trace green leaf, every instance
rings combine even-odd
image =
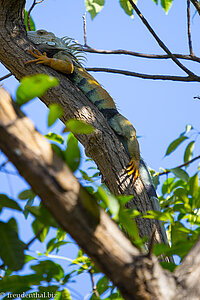
[[[67,143],[67,147],[65,151],[64,152],[65,161],[72,171],[73,172],[75,172],[78,168],[80,163],[81,157],[81,155],[80,150],[78,145],[78,141],[71,132],[68,137]]]
[[[167,179],[163,184],[162,189],[162,193],[163,195],[168,194],[170,194],[172,190],[171,188],[173,183],[175,179],[176,178],[167,178]]]
[[[106,193],[103,189],[104,188],[99,187],[97,193],[98,197],[106,204],[107,208],[109,208],[110,211],[113,216],[113,219],[118,220],[118,215],[120,210],[120,206],[119,202],[115,196],[111,194]]]
[[[184,140],[188,139],[189,138],[185,136],[180,136],[180,137],[176,139],[168,146],[165,156],[166,156],[173,152]]]
[[[195,141],[191,141],[188,145],[185,151],[184,156],[184,163],[186,163],[191,160],[193,153],[194,145]]]
[[[104,5],[105,0],[85,0],[85,3],[86,9],[90,14],[92,19],[94,19],[94,18],[102,9]]]
[[[20,211],[22,211],[21,207],[18,204],[15,200],[10,199],[7,195],[3,194],[0,194],[0,209],[4,208],[4,207]]]
[[[15,218],[10,218],[8,222],[6,223],[10,226],[18,233],[18,226],[17,222]]]
[[[40,276],[42,275],[48,283],[49,282],[52,280],[53,277],[58,283],[64,276],[64,272],[62,267],[58,264],[50,260],[46,260],[44,261],[40,261],[37,265],[33,265],[32,264],[31,269],[35,271],[35,273],[39,275]]]
[[[24,244],[20,239],[19,241],[18,235],[15,229],[8,224],[3,222],[0,222],[0,256],[4,263],[4,264],[8,266],[8,268],[14,271],[19,270],[23,267],[24,263]]]
[[[122,7],[126,14],[132,17],[133,17],[133,8],[131,4],[128,0],[120,0],[120,6]],[[135,0],[132,1],[136,4],[138,2]]]
[[[68,289],[65,288],[64,290],[57,292],[55,298],[53,299],[58,300],[71,300],[70,291],[69,293]]]
[[[190,178],[189,179],[188,186],[189,184],[189,192],[191,196],[196,197],[198,195],[199,185],[198,186],[199,180],[197,172],[195,175]]]
[[[48,125],[49,127],[53,125],[59,117],[60,118],[61,118],[64,112],[63,108],[58,104],[54,103],[52,104],[50,104],[49,107],[48,121]]]
[[[31,214],[37,218],[41,223],[47,226],[58,227],[58,225],[53,217],[47,209],[41,204],[39,205],[41,206],[35,206],[29,207],[27,208]]]
[[[70,131],[74,134],[89,134],[93,132],[94,130],[93,126],[82,121],[81,120],[71,119],[66,122],[66,126],[64,130],[64,132],[68,132]]]
[[[181,179],[186,182],[188,182],[189,178],[189,176],[186,171],[185,171],[180,168],[174,168],[169,170],[177,177]]]
[[[172,1],[174,0],[161,0],[161,4],[164,9],[167,14],[172,4]]]
[[[169,262],[160,262],[161,265],[163,269],[166,269],[173,273],[175,269],[177,266],[175,263]]]
[[[135,222],[131,217],[129,213],[131,212],[122,208],[119,213],[119,221],[123,228],[125,228],[125,229],[128,234],[133,240],[136,245],[141,246],[141,239],[140,239],[138,230],[137,226]]]
[[[174,195],[178,198],[178,200],[184,203],[189,203],[188,195],[187,194],[186,190],[182,188],[179,188],[174,191]]]
[[[59,135],[51,132],[50,132],[47,134],[43,136],[45,137],[49,140],[56,142],[60,144],[63,144],[64,142],[63,138],[61,138],[63,137]]]
[[[20,200],[24,200],[31,199],[36,197],[35,193],[31,190],[33,189],[29,189],[22,191],[18,196],[18,197]]]
[[[40,97],[45,94],[46,91],[50,88],[58,85],[59,83],[58,79],[54,77],[50,76],[46,74],[35,74],[37,75],[28,76],[24,77],[20,82],[20,84],[17,89],[16,96],[17,100],[17,104],[21,106],[22,105],[28,102],[32,99],[36,97]]]
[[[158,0],[152,0],[157,4],[158,4]]]
[[[108,278],[105,276],[103,276],[97,283],[96,287],[99,294],[100,295],[102,295],[107,289],[108,291],[109,286],[109,282],[110,282]]]
[[[0,292],[5,292],[22,293],[22,294],[32,288],[32,286],[37,285],[39,285],[41,280],[43,280],[43,277],[33,274],[24,276],[12,275],[14,276],[5,277],[1,280],[0,281]]]
[[[26,10],[24,10],[24,20],[26,28],[26,31],[30,31],[28,30],[35,31],[36,30],[34,21],[33,20],[31,16],[29,14],[29,20],[30,30],[28,27],[28,19],[27,18],[28,14]]]
[[[43,243],[49,231],[49,226],[45,226],[44,228],[44,224],[43,224],[37,219],[35,219],[32,223],[32,228],[35,235],[39,241]],[[42,230],[40,234],[38,236],[38,234],[40,230]]]

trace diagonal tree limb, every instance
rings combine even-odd
[[[83,51],[85,52],[101,54],[121,54],[133,56],[142,58],[155,59],[171,59],[171,57],[167,54],[159,55],[161,54],[151,54],[136,52],[128,50],[121,49],[115,50],[110,50],[96,49],[89,46],[83,46]],[[199,63],[200,61],[200,57],[194,55],[192,56],[187,54],[173,53],[173,57],[174,56],[181,59],[194,61]]]
[[[200,15],[200,4],[198,0],[190,0],[195,7],[199,15]]]
[[[155,32],[148,22],[144,17],[136,5],[132,0],[128,0],[139,17],[143,23],[155,39],[159,45],[171,58],[179,67],[180,68],[190,76],[192,77],[196,77],[196,75],[183,65],[171,52],[162,41]]]

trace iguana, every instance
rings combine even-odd
[[[67,76],[87,97],[91,102],[95,104],[102,113],[110,126],[114,131],[122,143],[130,158],[130,162],[126,170],[128,176],[133,176],[134,181],[140,176],[149,197],[152,202],[153,209],[160,210],[156,193],[147,167],[140,155],[139,145],[137,140],[135,128],[132,125],[126,118],[119,113],[112,98],[108,93],[82,66],[78,57],[81,50],[78,44],[74,42],[71,38],[63,37],[65,38],[58,38],[52,33],[45,30],[39,30],[35,31],[28,31],[27,33],[29,40],[39,49],[28,50],[31,55],[36,58],[27,62],[27,63],[36,62],[36,64],[43,64],[48,66],[67,75]]]

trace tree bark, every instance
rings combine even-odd
[[[26,35],[25,28],[22,17],[23,8],[25,4],[25,0],[0,0],[0,60],[5,66],[9,70],[13,73],[15,77],[19,80],[26,75],[31,75],[37,73],[46,73],[50,75],[55,76],[59,79],[60,83],[59,87],[51,88],[41,99],[47,106],[51,103],[59,103],[63,108],[65,113],[62,121],[64,122],[72,118],[80,119],[93,125],[95,132],[89,135],[78,135],[77,138],[83,145],[88,156],[93,158],[102,174],[106,184],[112,193],[117,194],[124,194],[133,195],[132,205],[141,212],[145,212],[153,209],[152,204],[148,197],[145,189],[140,179],[137,180],[134,186],[129,178],[125,178],[123,174],[126,166],[128,165],[129,159],[122,145],[119,141],[101,113],[97,109],[78,88],[73,85],[67,77],[45,66],[32,64],[25,65],[26,61],[30,60],[30,56],[26,50],[33,48]],[[155,242],[166,242],[165,236],[162,234],[162,230],[158,221],[149,219],[136,218],[136,220],[141,236],[147,236],[150,241],[154,227],[156,227],[157,232],[155,238]]]

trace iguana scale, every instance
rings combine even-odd
[[[99,83],[83,68],[77,56],[80,54],[80,47],[69,38],[58,38],[52,33],[45,30],[39,30],[35,31],[31,31],[27,32],[28,37],[38,49],[34,49],[34,52],[29,50],[29,53],[36,58],[27,63],[36,62],[36,64],[43,64],[48,66],[67,75],[67,76],[87,97],[91,102],[95,104],[102,113],[122,143],[130,158],[130,162],[126,170],[127,174],[134,176],[134,182],[139,175],[147,191],[148,196],[152,202],[153,208],[157,210],[159,209],[159,205],[156,193],[147,167],[140,155],[139,146],[136,135],[136,130],[128,120],[118,112],[115,104],[112,98],[105,89],[103,89]],[[39,51],[44,52],[43,54]]]

